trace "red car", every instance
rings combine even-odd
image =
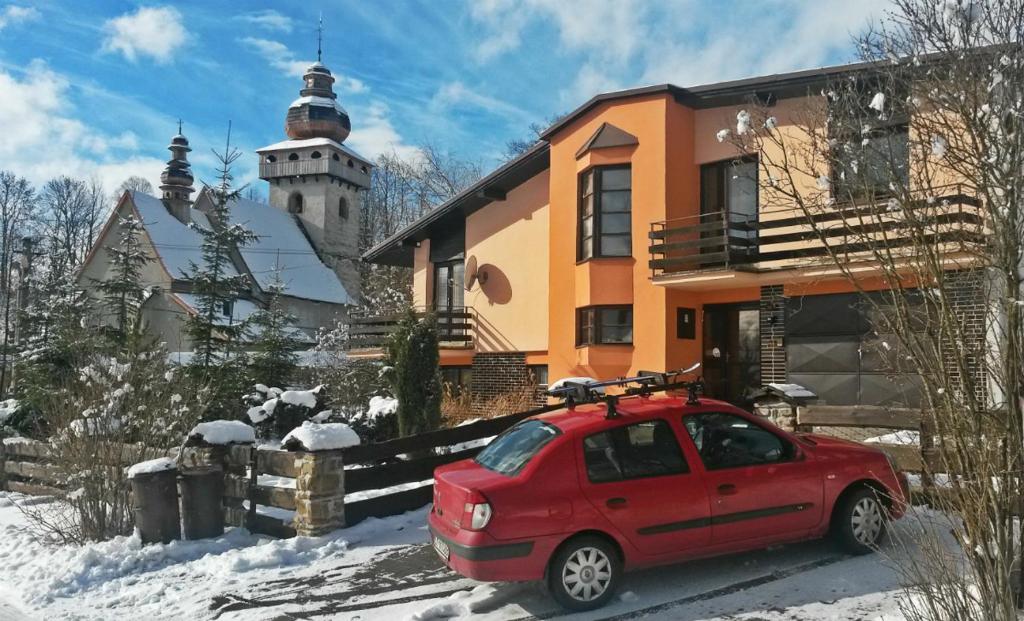
[[[833,535],[849,552],[861,554],[871,551],[883,536],[888,520],[902,517],[908,495],[906,479],[880,450],[830,437],[788,433],[727,403],[706,399],[633,397],[620,398],[609,418],[606,403],[580,405],[525,419],[499,436],[474,459],[446,465],[435,470],[434,503],[428,519],[433,545],[446,564],[460,574],[481,581],[546,581],[554,598],[567,608],[583,611],[603,606],[613,595],[625,570]]]

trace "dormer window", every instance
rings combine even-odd
[[[310,154],[311,159],[319,159],[321,158],[321,154],[319,151],[315,151]]]
[[[271,163],[272,163],[276,162],[276,158],[277,159],[275,155],[270,155],[266,156],[266,162]]]
[[[289,154],[288,159],[290,161],[296,161],[300,158],[299,157],[297,153],[293,153]]]

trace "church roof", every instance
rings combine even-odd
[[[339,304],[354,304],[355,300],[348,294],[335,272],[322,262],[294,216],[269,205],[241,198],[230,207],[232,223],[243,225],[259,237],[257,241],[240,249],[241,254],[251,273],[262,290],[267,291],[275,280],[275,270],[279,270],[285,287],[284,294],[295,297]]]
[[[160,199],[138,191],[131,191],[132,201],[153,244],[158,258],[173,279],[185,279],[191,268],[191,264],[202,265],[201,247],[202,238],[198,231],[175,218]],[[211,225],[205,215],[192,209],[192,218],[196,225],[207,228]],[[231,275],[238,274],[233,268]]]

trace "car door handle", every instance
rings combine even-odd
[[[624,508],[627,504],[627,499],[619,497],[614,497],[616,498],[611,498],[606,501],[606,506],[611,509],[615,509]]]
[[[738,491],[736,486],[733,484],[723,484],[718,486],[717,490],[720,495],[735,495]]]

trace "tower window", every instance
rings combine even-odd
[[[315,151],[311,153],[311,159],[319,159],[321,158],[321,154],[319,151]]]
[[[333,153],[335,154],[332,154],[332,159],[335,161],[340,161],[340,158],[338,154],[337,153]]]
[[[361,171],[364,173],[368,173],[368,170],[366,166],[364,165],[365,166],[361,166]]]
[[[267,157],[266,155],[266,160],[268,163],[272,163],[276,162],[276,158],[277,159],[275,155],[268,155]]]
[[[288,159],[290,161],[295,161],[299,159],[299,157],[297,153],[293,153],[289,154]]]
[[[303,211],[303,196],[299,193],[294,193],[289,197],[288,206],[288,212],[294,214],[301,214]]]
[[[338,205],[338,214],[340,218],[348,220],[349,215],[348,200],[344,197],[340,197]]]
[[[347,162],[347,166],[350,168],[354,168],[354,163],[350,158]]]

